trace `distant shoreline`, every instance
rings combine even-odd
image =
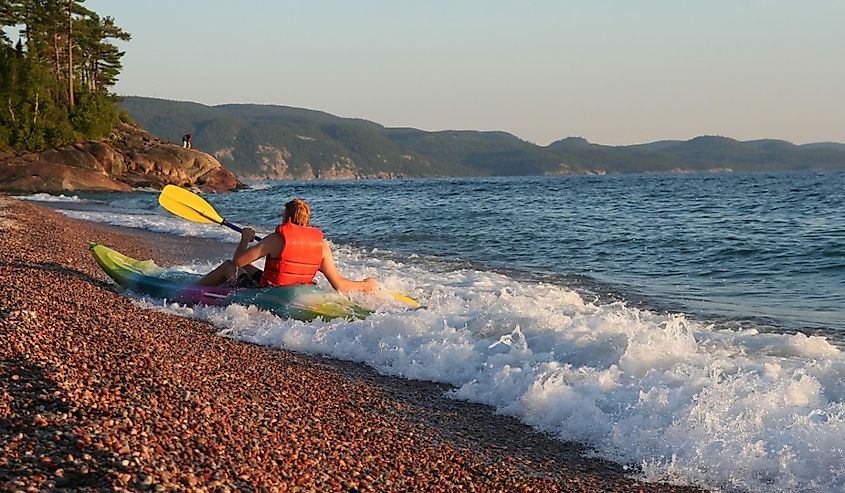
[[[565,137],[544,146],[535,144],[503,131],[447,130],[429,131],[408,127],[388,127],[365,119],[340,117],[325,112],[280,105],[243,104],[206,105],[198,103],[126,95],[120,104],[143,128],[163,139],[175,139],[190,130],[195,147],[209,153],[239,176],[272,179],[306,179],[393,176],[422,177],[449,176],[536,176],[566,174],[596,174],[717,170],[756,171],[823,169],[845,169],[845,144],[822,142],[797,145],[784,140],[766,139],[742,141],[718,135],[702,135],[686,140],[665,140],[648,143],[616,146],[592,143],[581,137]]]

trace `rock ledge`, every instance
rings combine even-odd
[[[160,189],[169,184],[198,189],[208,192],[222,192],[234,190],[243,186],[236,176],[212,156],[197,150],[184,148],[176,144],[164,141],[139,128],[121,123],[108,139],[97,141],[87,141],[37,153],[0,153],[0,191],[32,193],[45,192],[50,193],[88,191],[130,191],[134,188],[144,187]]]

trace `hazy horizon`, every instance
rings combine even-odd
[[[433,1],[422,4],[367,0],[355,3],[320,1],[306,3],[251,0],[213,6],[194,0],[172,4],[157,0],[142,3],[89,0],[84,4],[102,16],[110,16],[134,38],[118,45],[125,50],[124,69],[114,92],[206,104],[267,104],[307,108],[344,117],[368,119],[388,127],[410,127],[426,130],[501,130],[542,146],[571,135],[606,145],[626,145],[718,135],[740,140],[779,139],[798,144],[845,141],[845,64],[839,62],[845,34],[839,23],[845,16],[845,2],[818,0],[798,3],[784,0],[722,0],[700,5],[679,4],[670,0],[586,2]]]

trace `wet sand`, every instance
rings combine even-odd
[[[349,491],[695,491],[688,488],[637,482],[619,465],[586,457],[583,445],[558,441],[508,417],[495,415],[492,408],[445,398],[447,386],[383,376],[363,365],[266,348],[221,338],[210,324],[143,308],[119,293],[88,254],[88,241],[100,242],[137,258],[153,258],[162,265],[187,259],[219,258],[216,244],[71,220],[47,208],[0,196],[0,452],[0,491],[73,490]]]

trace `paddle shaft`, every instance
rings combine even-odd
[[[228,227],[233,230],[240,233],[242,232],[243,228],[240,227],[224,219],[223,220],[220,224],[224,226]],[[253,240],[254,241],[261,241],[262,239],[261,237],[257,236],[255,236]]]

